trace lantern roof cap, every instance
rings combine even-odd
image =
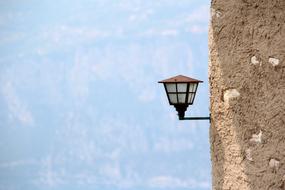
[[[178,75],[174,77],[172,77],[158,82],[161,83],[183,83],[181,82],[186,83],[184,82],[188,83],[191,82],[189,83],[193,82],[200,83],[204,82],[193,78],[192,78],[182,75]]]

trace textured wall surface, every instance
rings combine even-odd
[[[210,54],[210,74],[211,106],[212,120],[210,132],[211,140],[211,152],[213,180],[213,189],[218,190],[222,189],[241,190],[285,190],[285,0],[212,0],[211,11],[211,22],[209,38]]]

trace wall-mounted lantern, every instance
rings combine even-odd
[[[204,82],[202,81],[188,77],[181,75],[179,75],[174,77],[160,81],[159,82],[159,83],[163,83],[168,99],[170,105],[173,105],[178,113],[179,120],[210,120],[210,117],[185,117],[185,110],[186,112],[188,106],[193,104],[196,94],[196,93],[199,83],[200,83]]]

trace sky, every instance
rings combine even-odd
[[[156,82],[180,74],[205,81],[199,86],[194,105],[188,108],[186,116],[209,116],[208,64],[208,50],[207,39],[210,1],[204,0],[58,0],[0,0],[0,190],[163,190],[211,190],[211,173],[209,139],[209,121],[179,121],[174,108],[169,105],[162,85]]]

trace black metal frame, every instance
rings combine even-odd
[[[170,105],[183,105],[186,103],[180,103],[178,99],[178,94],[184,94],[186,93],[185,102],[188,102],[189,94],[192,94],[193,97],[191,98],[194,100],[196,96],[196,94],[198,87],[199,83],[198,82],[196,83],[195,81],[196,86],[194,90],[194,92],[189,92],[190,84],[191,83],[183,82],[172,82],[168,83],[167,84],[175,84],[176,92],[168,92],[167,88],[166,88],[166,83],[164,83],[162,84],[164,84],[164,88],[167,95],[168,101]],[[182,92],[178,92],[178,84],[182,84],[180,83],[187,83],[186,92]],[[170,100],[169,94],[176,94],[177,102],[177,104],[173,104]],[[189,102],[188,105],[192,105],[193,104],[193,100],[190,104]]]

